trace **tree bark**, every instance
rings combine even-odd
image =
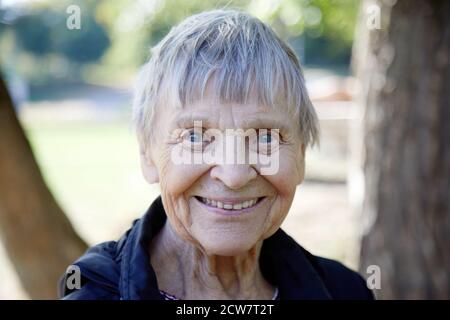
[[[68,265],[81,255],[86,248],[86,244],[76,233],[68,220],[50,192],[44,181],[31,149],[29,143],[17,118],[9,95],[3,82],[0,77],[0,235],[10,258],[16,270],[24,288],[33,299],[52,299],[57,298],[57,282],[59,278],[65,271]]]
[[[450,184],[450,104],[450,1],[440,0],[409,0],[383,1],[377,3],[381,10],[381,29],[369,30],[363,22],[358,37],[360,48],[353,53],[360,55],[357,59],[357,75],[361,84],[361,102],[365,105],[364,124],[364,153],[365,193],[363,213],[369,221],[367,233],[363,238],[361,253],[361,271],[365,272],[368,265],[379,265],[381,273],[381,289],[376,291],[378,297],[385,299],[450,299],[450,293]]]

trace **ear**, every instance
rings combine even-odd
[[[159,183],[159,176],[157,168],[154,163],[151,157],[150,153],[142,135],[139,132],[138,137],[140,157],[141,169],[144,177],[146,181],[150,184]]]
[[[299,156],[298,169],[299,175],[297,183],[297,185],[299,185],[303,182],[305,175],[305,150],[306,148],[304,143],[302,141],[299,151]]]
[[[304,142],[302,142],[301,145],[301,155],[304,163],[305,157],[305,153],[306,147]]]

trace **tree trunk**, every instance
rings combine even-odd
[[[395,1],[379,1],[378,5],[381,9],[381,29],[370,30],[363,22],[357,38],[359,49],[354,51],[357,56],[357,75],[361,84],[361,101],[365,105],[364,124],[364,154],[365,194],[363,213],[371,223],[367,233],[362,239],[361,266],[363,273],[369,265],[379,265],[381,273],[381,289],[376,291],[378,297],[385,299],[450,299],[450,293],[450,228],[450,104],[450,0],[399,0]]]
[[[35,299],[53,299],[57,297],[57,282],[59,278],[65,271],[68,265],[86,249],[86,245],[75,232],[70,223],[46,186],[23,130],[17,119],[10,97],[3,82],[0,77],[0,235],[10,258],[26,291]]]

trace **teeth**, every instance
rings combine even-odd
[[[236,204],[234,205],[233,206],[234,211],[235,210],[239,210],[242,209],[242,204]]]
[[[257,203],[258,199],[258,198],[241,202],[242,203],[231,204],[223,203],[223,202],[210,199],[201,197],[201,201],[206,204],[210,206],[221,208],[228,210],[240,210],[243,208],[248,208],[253,206]]]

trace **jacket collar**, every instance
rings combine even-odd
[[[301,247],[280,228],[276,233],[264,241],[261,251],[260,260],[261,270],[266,279],[279,289],[280,299],[312,299],[329,300],[331,296],[322,280],[320,275],[321,271],[319,266],[315,264],[314,257]],[[129,233],[122,252],[121,273],[119,287],[121,298],[125,300],[134,299],[164,299],[159,292],[156,275],[150,264],[150,257],[148,251],[149,245],[151,240],[163,226],[167,219],[160,196],[153,203],[143,217],[135,222]]]

